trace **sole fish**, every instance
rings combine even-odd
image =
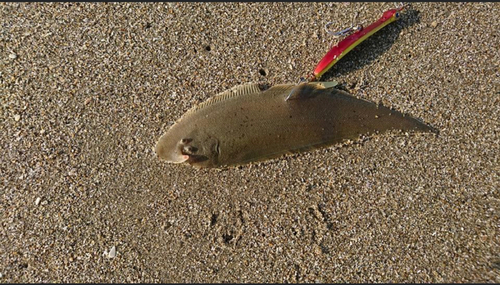
[[[328,83],[317,82],[302,84],[299,89],[293,84],[276,85],[264,91],[260,90],[258,84],[240,85],[222,93],[194,107],[183,115],[159,140],[156,146],[156,152],[160,159],[173,163],[186,162],[197,167],[215,167],[235,165],[277,157],[287,153],[293,153],[330,145],[348,140],[358,139],[362,135],[380,133],[390,130],[436,132],[433,128],[416,119],[372,102],[354,97],[348,93],[334,88],[326,88]],[[293,89],[293,97],[285,100]]]

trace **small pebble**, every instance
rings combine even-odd
[[[11,59],[16,59],[17,57],[17,55],[13,53],[14,54],[10,54],[9,57]]]
[[[114,245],[110,250],[108,254],[108,258],[112,258],[116,257],[116,248]]]
[[[14,114],[14,119],[15,121],[19,121],[21,117],[20,115],[16,114],[15,116]]]
[[[35,202],[35,204],[37,207],[40,203],[41,199],[42,198],[38,197]]]
[[[321,247],[318,245],[314,245],[314,249],[313,249],[315,254],[318,255],[320,255],[322,252]]]
[[[433,21],[431,24],[432,27],[435,28],[436,28],[438,24],[437,21]]]

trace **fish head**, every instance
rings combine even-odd
[[[214,137],[202,131],[195,130],[191,131],[183,131],[183,129],[174,126],[161,137],[156,146],[156,153],[160,159],[170,163],[181,163],[186,162],[197,167],[212,167],[218,165],[219,149],[219,141]]]

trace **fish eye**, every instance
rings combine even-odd
[[[399,18],[400,17],[400,13],[398,12],[397,12],[394,14],[395,18]]]
[[[193,146],[186,146],[183,148],[183,152],[187,153],[188,154],[193,154],[199,149]]]

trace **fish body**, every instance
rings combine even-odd
[[[415,119],[375,103],[354,97],[346,92],[333,88],[326,88],[320,83],[305,83],[291,100],[284,100],[296,86],[292,84],[277,85],[261,92],[257,84],[242,85],[220,94],[193,108],[181,117],[159,140],[156,146],[156,152],[161,159],[174,163],[187,162],[196,167],[213,167],[235,165],[276,157],[288,153],[299,152],[358,138],[362,135],[378,133],[393,129],[405,131],[434,131],[431,127]]]

